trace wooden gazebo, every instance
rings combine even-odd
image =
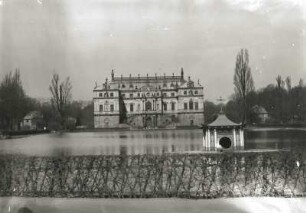
[[[203,126],[203,131],[204,135],[203,140],[203,146],[205,150],[212,150],[212,151],[220,149],[243,149],[244,147],[244,135],[243,126],[244,125],[235,123],[227,118],[225,114],[221,112],[218,116],[216,120],[211,123],[207,125]]]

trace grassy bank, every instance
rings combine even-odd
[[[19,136],[26,135],[39,134],[50,133],[50,130],[20,130],[16,131],[10,130],[5,130],[1,131],[2,135],[7,136]]]

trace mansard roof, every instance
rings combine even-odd
[[[185,79],[181,76],[176,76],[172,75],[174,76],[139,76],[135,77],[129,76],[131,77],[115,77],[114,76],[113,81],[116,82],[120,81],[119,82],[123,81],[128,82],[139,82],[156,81],[161,81],[159,82],[166,81],[168,82],[173,81],[180,81]]]

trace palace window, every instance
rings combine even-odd
[[[190,90],[189,93],[191,96],[193,94],[192,90]]]
[[[191,99],[189,102],[189,109],[192,110],[193,110],[193,101]]]
[[[132,97],[133,99],[133,94],[132,93],[129,95],[131,99]]]
[[[99,97],[102,97],[103,95],[103,93],[99,93]]]
[[[166,97],[167,95],[167,93],[163,93],[163,96]]]
[[[125,88],[125,86],[126,85],[122,84],[122,88]]]
[[[103,104],[99,105],[99,111],[102,112],[103,110],[103,105],[101,105]]]
[[[108,97],[108,93],[106,93],[108,92],[104,93],[104,97]]]
[[[171,110],[175,110],[175,103],[173,101],[171,104]]]
[[[188,104],[186,103],[184,103],[184,109],[187,110],[188,106]]]
[[[198,93],[198,91],[196,89],[194,93],[197,95]]]
[[[137,93],[137,96],[140,97],[140,93]]]
[[[184,91],[184,95],[187,95],[187,91]]]
[[[167,87],[167,85],[164,81],[163,86],[163,87]]]
[[[137,105],[137,110],[140,111],[140,104]]]
[[[122,97],[125,98],[125,94],[123,92]]]
[[[130,112],[133,112],[134,110],[134,104],[132,102],[130,105]]]
[[[175,95],[175,93],[171,93],[171,96],[174,97]]]
[[[131,83],[129,87],[132,88],[133,88],[133,85]]]
[[[195,110],[198,110],[198,102],[195,102]]]
[[[110,106],[110,111],[113,112],[114,110],[114,105],[112,103]]]
[[[164,111],[167,111],[167,103],[162,104],[164,105]]]
[[[113,97],[115,95],[112,93],[110,93],[110,97]]]
[[[148,100],[145,104],[145,107],[146,111],[151,111],[152,109],[152,103],[149,101]]]

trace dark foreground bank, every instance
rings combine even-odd
[[[306,154],[297,152],[283,152],[259,152],[255,153],[249,152],[180,154],[146,155],[140,155],[122,156],[118,155],[110,156],[70,156],[48,157],[32,157],[9,155],[2,155],[0,161],[0,196],[53,197],[79,197],[102,198],[167,198],[171,197],[200,199],[205,198],[252,196],[277,196],[292,197],[305,196],[306,188]]]

